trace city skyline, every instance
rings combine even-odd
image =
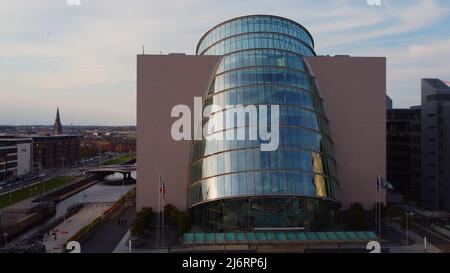
[[[34,2],[1,0],[0,49],[0,125],[49,124],[53,123],[56,106],[60,105],[63,124],[89,125],[134,125],[136,121],[136,54],[141,54],[143,44],[147,54],[167,54],[172,52],[195,53],[195,43],[208,29],[226,19],[249,14],[273,14],[294,19],[310,30],[315,39],[317,55],[387,56],[387,92],[394,101],[394,107],[406,108],[420,103],[420,79],[426,77],[450,79],[446,62],[450,58],[448,33],[450,28],[449,9],[442,0],[420,0],[404,2],[383,0],[381,6],[369,6],[365,0],[315,1],[227,1],[174,1],[170,3],[130,1],[110,1],[106,4],[92,1],[81,1],[81,6],[68,6],[65,0]]]

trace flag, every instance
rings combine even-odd
[[[394,188],[392,184],[388,181],[387,180],[382,178],[378,176],[377,179],[377,190],[379,191],[381,189],[386,189],[393,190]]]
[[[160,186],[160,194],[161,192],[163,197],[165,200],[165,184],[162,176],[160,174],[159,178]]]

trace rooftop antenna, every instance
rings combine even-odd
[[[145,47],[146,46],[142,45],[142,55],[145,55]]]

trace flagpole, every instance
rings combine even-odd
[[[159,247],[159,230],[160,214],[160,181],[161,177],[159,173],[158,175],[158,181],[157,185],[158,197],[158,204],[157,221],[157,226],[156,243],[156,249],[160,248]]]
[[[378,231],[379,237],[381,240],[381,196],[380,192],[381,190],[381,186],[378,192]],[[380,184],[381,182],[381,177],[380,179]]]
[[[377,193],[378,197],[377,205],[378,215],[377,213],[378,231],[379,237],[381,240],[381,198],[380,191],[381,191],[383,187],[382,183],[382,179],[380,175],[378,175],[378,185],[377,189],[378,189]]]
[[[164,209],[165,199],[165,186],[164,181],[162,181],[163,185],[162,186],[162,246],[164,249],[165,245],[165,227]]]
[[[381,218],[382,213],[381,208],[382,210],[382,195],[380,192],[379,201],[379,236],[381,241],[381,220],[382,216]]]
[[[379,180],[378,182],[378,177],[377,175],[376,182],[376,187],[375,196],[374,217],[374,222],[375,232],[378,229],[377,224],[378,217],[377,214],[377,205],[378,195],[377,197],[378,186]]]
[[[380,237],[379,228],[379,200],[380,182],[380,177],[381,176],[377,175],[377,183],[376,200],[375,208],[376,212],[375,216],[376,218],[376,227],[378,234],[379,238]]]
[[[377,215],[376,213],[377,221],[377,230],[378,236],[380,236],[379,229],[379,200],[380,184],[381,184],[380,177],[381,176],[377,175],[377,200],[376,207]]]

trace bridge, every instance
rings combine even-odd
[[[120,173],[124,176],[124,180],[131,179],[131,173],[136,170],[136,166],[135,164],[133,165],[109,165],[85,170],[86,173],[99,174],[106,176],[107,175],[116,173]]]

